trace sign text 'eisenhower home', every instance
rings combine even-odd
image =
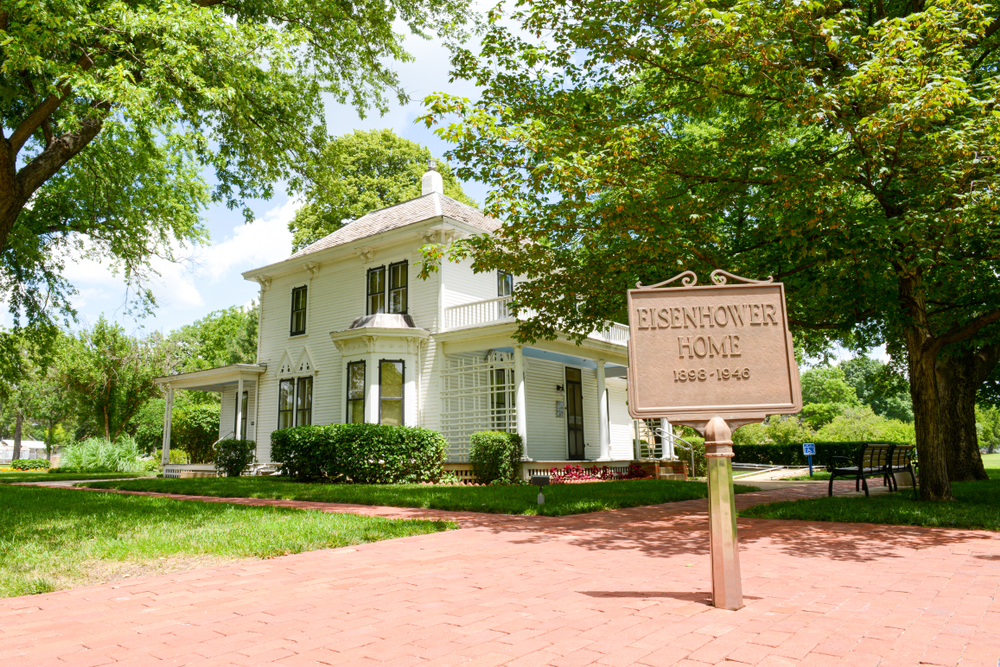
[[[781,326],[780,315],[775,305],[770,303],[743,303],[743,304],[656,308],[636,308],[636,325],[639,330],[688,330],[721,329],[738,330],[745,327],[768,326]],[[679,358],[741,357],[742,353],[739,333],[711,332],[700,335],[694,334],[677,336]]]

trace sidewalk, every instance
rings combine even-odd
[[[317,551],[252,563],[0,601],[0,662],[4,667],[62,665],[86,667],[120,662],[125,665],[486,665],[797,665],[997,665],[1000,654],[1000,536],[990,532],[741,519],[739,524],[745,607],[735,613],[711,608],[705,500],[558,518],[504,517],[398,508],[323,506],[324,510],[411,517],[432,516],[457,520],[464,529],[334,550]],[[824,487],[811,485],[737,496],[739,505],[825,493]]]

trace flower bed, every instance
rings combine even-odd
[[[553,468],[549,470],[550,484],[559,484],[600,481],[606,481],[649,478],[650,474],[641,465],[632,463],[627,473],[616,472],[607,466],[593,466],[586,468],[580,465],[568,465],[561,468]]]

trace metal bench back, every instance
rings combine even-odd
[[[911,463],[915,448],[911,445],[898,445],[893,448],[891,458],[891,466],[894,468],[905,468]]]
[[[893,445],[883,444],[868,444],[863,447],[860,456],[859,467],[868,470],[879,470],[885,468],[888,462]]]

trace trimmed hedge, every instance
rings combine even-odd
[[[321,480],[345,483],[380,484],[435,482],[441,478],[448,443],[440,433],[422,428],[373,424],[336,424],[323,426],[303,426],[275,431],[271,434],[271,459],[282,464],[282,474],[304,481]]]
[[[256,444],[254,440],[227,439],[219,441],[216,445],[214,460],[217,470],[224,471],[227,477],[239,477],[246,468],[256,460]]]
[[[802,453],[802,443],[779,445],[733,445],[735,463],[805,466],[809,463]],[[863,445],[871,443],[861,442],[822,442],[815,442],[817,455],[813,457],[813,467],[824,467],[829,464],[834,456],[839,456],[854,460]],[[883,443],[887,444],[906,444],[904,443]]]
[[[45,470],[50,468],[50,461],[46,459],[14,459],[11,463],[11,468],[22,471],[33,470]]]
[[[470,439],[469,459],[476,477],[480,483],[512,484],[521,482],[523,450],[523,443],[519,434],[499,431],[483,431],[471,434]]]

